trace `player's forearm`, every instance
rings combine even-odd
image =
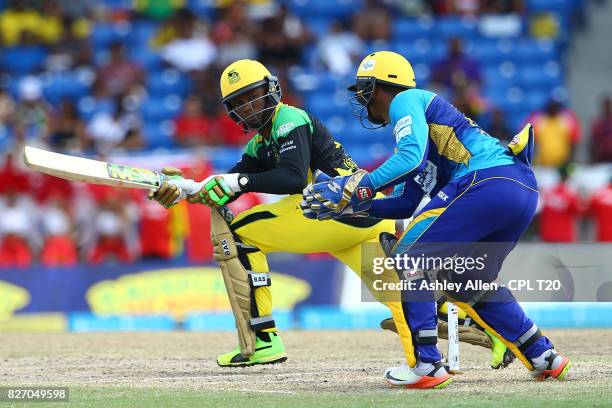
[[[307,184],[311,151],[309,130],[307,126],[299,126],[291,131],[288,135],[279,140],[279,161],[273,169],[262,171],[252,171],[242,172],[247,174],[249,181],[244,191],[256,192],[274,194],[300,194]]]
[[[405,219],[411,217],[416,209],[418,203],[406,197],[394,197],[390,198],[376,199],[372,201],[372,204],[368,213],[371,217],[387,219]]]
[[[274,194],[300,194],[307,184],[307,174],[296,167],[279,167],[271,170],[259,173],[247,174],[249,181],[244,191]]]
[[[257,173],[263,171],[263,167],[261,165],[258,160],[245,154],[241,158],[241,160],[237,162],[234,166],[227,171],[227,173]]]
[[[425,156],[422,152],[406,150],[404,151],[399,151],[392,156],[378,168],[370,173],[370,180],[378,192],[388,187],[393,186],[402,182],[410,175],[418,173],[424,168],[426,163]]]

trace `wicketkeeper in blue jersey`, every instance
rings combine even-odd
[[[432,273],[436,272],[438,281],[463,282],[477,278],[487,283],[495,280],[503,262],[533,218],[538,198],[537,183],[530,166],[533,147],[533,130],[528,124],[507,147],[488,134],[443,98],[430,91],[417,88],[413,68],[403,56],[388,50],[369,54],[359,65],[355,84],[350,87],[355,112],[365,127],[373,128],[390,125],[397,144],[396,152],[378,168],[369,173],[362,170],[352,175],[330,178],[323,176],[305,190],[302,205],[305,215],[310,218],[327,219],[365,214],[381,218],[409,218],[424,194],[430,195],[431,201],[416,214],[399,240],[390,247],[389,256],[408,254],[413,257],[444,254],[455,257],[467,248],[477,253],[479,246],[490,244],[486,267],[476,272],[463,274],[453,271],[412,270],[410,278],[415,285],[432,280]],[[447,291],[447,295],[478,324],[502,340],[538,379],[552,378],[563,379],[571,364],[568,358],[555,351],[552,343],[525,314],[510,291],[502,286],[490,290],[482,289]],[[387,369],[384,379],[392,385],[414,388],[442,388],[450,383],[451,377],[441,362],[436,333],[437,321],[433,290],[406,290],[402,292],[404,320],[395,324],[410,332],[411,344],[404,345],[407,364]],[[374,200],[375,192],[395,186],[392,197]],[[407,181],[414,179],[421,183],[421,192],[403,188]]]

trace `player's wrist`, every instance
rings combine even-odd
[[[205,192],[200,192],[201,201],[207,204],[212,204],[220,206],[224,205],[237,193],[242,191],[238,181],[239,177],[239,173],[232,173],[230,174],[214,175],[207,178],[204,182],[204,186]]]
[[[376,191],[370,178],[370,175],[364,170],[365,173],[359,182],[354,194],[354,198],[356,199],[358,203],[362,203],[367,201],[371,201],[375,197]]]
[[[240,173],[242,174],[238,174],[238,183],[241,192],[246,192],[250,191],[251,178],[248,174]]]
[[[357,206],[364,207],[364,203],[371,203],[371,201],[376,195],[375,189],[370,179],[368,171],[361,170],[348,177],[350,178],[345,184],[344,191],[350,193],[350,200],[344,206]],[[342,205],[339,210],[340,213],[344,209]]]
[[[241,187],[239,183],[239,178],[240,174],[238,173],[232,173],[230,174],[225,174],[221,175],[222,178],[226,185],[232,193],[237,193],[242,191]]]

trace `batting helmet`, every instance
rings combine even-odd
[[[375,128],[381,126],[366,126],[363,119],[367,118],[373,123],[384,126],[384,123],[378,123],[369,118],[367,108],[371,100],[376,84],[383,84],[404,89],[416,88],[414,71],[408,60],[401,55],[397,53],[389,51],[379,51],[368,55],[360,64],[356,74],[355,83],[348,88],[353,94],[350,101],[353,108],[353,113],[360,118],[364,127]]]
[[[280,101],[282,94],[278,78],[272,75],[268,69],[262,64],[254,60],[245,59],[236,61],[228,66],[221,75],[220,82],[222,101],[232,119],[245,128],[259,129],[266,125],[273,115],[273,111]],[[259,87],[264,87],[268,90],[266,94],[256,99],[237,106],[237,104],[232,101],[237,97]],[[257,100],[263,98],[266,102],[264,108],[254,111],[244,118],[237,112],[247,104],[251,104]]]

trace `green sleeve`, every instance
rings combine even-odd
[[[295,129],[301,126],[308,125],[311,134],[313,131],[313,126],[311,121],[305,111],[288,105],[283,105],[277,114],[272,131],[272,135],[276,141],[287,136]]]

